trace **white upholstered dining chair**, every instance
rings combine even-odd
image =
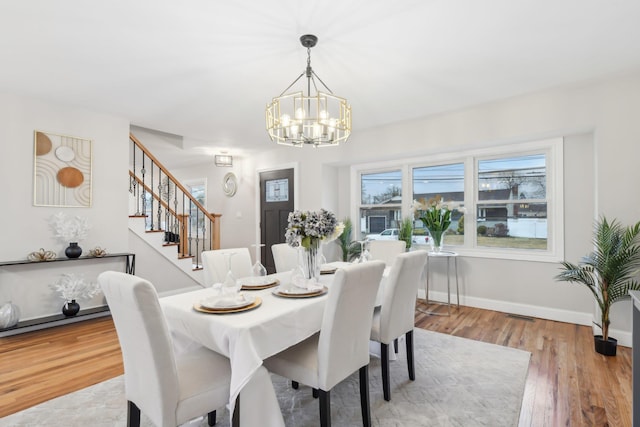
[[[98,282],[105,296],[114,321],[123,356],[124,368],[125,395],[128,403],[128,426],[139,426],[141,410],[157,427],[175,427],[199,416],[208,415],[208,425],[213,426],[216,421],[216,408],[223,408],[229,399],[231,371],[229,359],[203,347],[175,355],[170,334],[155,289],[151,283],[136,276],[114,271],[108,271],[99,275]],[[239,426],[239,411],[234,412],[233,427]]]
[[[271,245],[271,249],[274,261],[275,267],[277,273],[286,272],[290,271],[295,268],[298,264],[298,250],[292,247],[286,243],[280,243]]]
[[[402,240],[373,240],[369,242],[369,252],[372,260],[382,260],[387,266],[391,266],[398,255],[406,252],[406,242]]]
[[[216,283],[223,283],[228,271],[228,262],[227,258],[230,253],[236,254],[231,257],[231,270],[236,279],[244,277],[252,276],[252,267],[251,256],[248,248],[231,248],[227,249],[223,249],[204,251],[202,253],[202,257],[205,285],[209,287]]]
[[[323,316],[320,332],[293,346],[265,360],[264,365],[271,372],[311,387],[319,393],[320,419],[322,427],[331,426],[330,390],[354,372],[359,371],[361,407],[364,426],[371,426],[368,383],[369,347],[369,340],[374,304],[384,269],[384,263],[379,260],[365,263],[351,265],[338,270],[330,289]]]
[[[410,379],[415,380],[413,341],[413,333],[415,318],[415,309],[417,293],[421,278],[427,259],[427,252],[423,249],[398,255],[393,263],[386,280],[383,292],[383,297],[381,306],[375,308],[370,339],[381,343],[381,363],[383,386],[383,396],[386,401],[390,401],[389,358],[389,345],[403,335],[406,339],[407,363]]]

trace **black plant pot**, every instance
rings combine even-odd
[[[74,242],[70,243],[70,246],[65,249],[65,255],[69,258],[79,258],[82,253],[82,248],[78,246],[78,242]]]
[[[75,301],[77,300],[72,300],[71,302],[66,302],[63,306],[62,308],[62,312],[65,316],[70,317],[74,316],[78,313],[80,309],[80,305]]]
[[[609,337],[607,341],[604,341],[602,335],[595,335],[594,337],[595,351],[600,354],[607,356],[615,356],[617,348],[617,339]]]

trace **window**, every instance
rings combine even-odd
[[[454,163],[452,164],[413,168],[412,178],[413,190],[413,200],[419,201],[424,204],[435,197],[440,196],[442,200],[447,202],[452,201],[464,203],[464,176],[465,170],[464,163]],[[464,232],[464,219],[461,210],[453,210],[451,217],[451,224],[446,234],[446,240],[448,245],[459,245],[463,244]],[[414,235],[426,235],[427,231],[420,220],[415,225]]]
[[[502,157],[477,161],[477,190],[476,194],[477,224],[477,246],[482,247],[495,247],[521,249],[547,249],[547,193],[546,154],[533,154],[533,155]]]
[[[469,151],[462,153],[439,154],[426,158],[372,165],[368,166],[379,171],[369,171],[367,165],[353,167],[354,178],[357,178],[360,203],[357,207],[360,219],[361,236],[371,233],[377,233],[389,228],[397,228],[401,218],[413,215],[412,206],[413,199],[423,202],[440,195],[445,202],[455,202],[461,209],[452,211],[452,222],[445,235],[445,245],[463,255],[554,262],[563,259],[562,152],[562,138]],[[428,234],[420,220],[414,221],[414,236]],[[403,182],[412,191],[403,191]]]
[[[188,203],[189,207],[189,215],[191,234],[194,235],[198,235],[198,230],[200,231],[199,235],[202,235],[205,225],[205,215],[198,209],[196,205],[192,203]],[[206,179],[185,182],[185,186],[189,192],[202,206],[206,208]]]
[[[361,238],[369,234],[379,233],[388,228],[397,228],[401,218],[402,198],[402,173],[400,169],[390,171],[370,173],[364,173],[360,175],[360,196],[359,229]]]

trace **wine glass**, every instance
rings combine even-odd
[[[223,293],[237,293],[239,290],[238,282],[236,278],[233,274],[231,268],[231,262],[232,256],[236,255],[236,253],[228,253],[224,255],[226,255],[227,265],[227,272],[224,281],[222,285]]]
[[[258,251],[256,251],[256,261],[252,267],[252,273],[254,277],[263,277],[267,275],[267,271],[265,267],[261,264],[260,259],[260,257]],[[263,247],[266,245],[264,244],[253,244],[250,246],[255,247]]]
[[[303,249],[299,247],[297,250],[298,262],[296,266],[291,270],[291,277],[290,286],[294,286],[296,285],[302,287],[306,281],[306,276],[303,267],[302,268],[303,262]]]
[[[368,244],[368,239],[366,239],[359,242],[361,246],[361,250],[360,255],[358,259],[358,263],[361,263],[369,261],[371,259],[371,255],[366,247],[367,242]]]

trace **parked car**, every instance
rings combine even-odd
[[[375,234],[369,234],[365,237],[369,240],[398,240],[399,230],[396,228],[389,228],[391,229],[386,229],[379,233]]]
[[[375,234],[369,234],[365,237],[369,240],[398,240],[399,236],[399,230],[396,228],[389,228],[391,229],[386,229],[379,233]],[[412,242],[416,244],[427,244],[429,239],[429,235],[412,235]]]

